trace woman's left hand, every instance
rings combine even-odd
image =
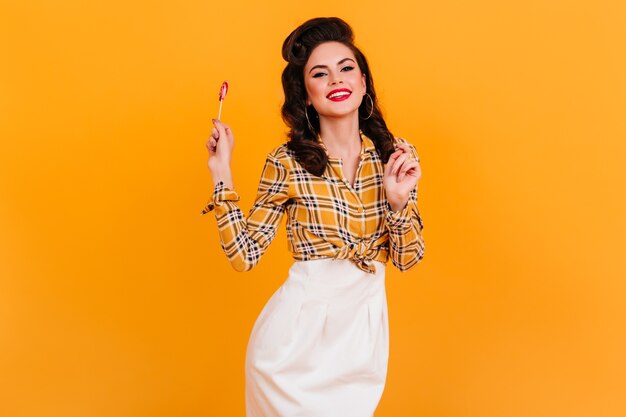
[[[394,211],[402,209],[408,201],[410,191],[415,187],[421,176],[421,169],[418,160],[413,159],[409,145],[402,143],[398,143],[396,151],[390,156],[385,168],[383,176],[383,183],[385,190],[387,199]]]

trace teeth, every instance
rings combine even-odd
[[[351,94],[349,93],[351,92],[347,92],[343,91],[344,92],[339,92],[331,94],[328,98],[342,97],[343,96]]]

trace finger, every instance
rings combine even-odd
[[[399,159],[402,155],[402,153],[396,157],[390,164],[389,162],[388,168],[386,171],[386,175],[388,176],[392,176],[396,175],[397,167],[399,166],[399,162],[398,164]],[[400,159],[400,165],[402,161]]]
[[[393,166],[391,170],[391,174],[394,175],[398,174],[399,169],[407,158],[409,158],[409,154],[405,153],[402,153],[395,161]]]
[[[406,152],[410,153],[411,150],[409,145],[404,143],[400,143],[400,142],[396,144],[396,148],[398,149],[402,149],[405,153]]]
[[[393,166],[398,157],[403,154],[402,150],[397,150],[390,155],[384,170],[384,175],[390,175]]]
[[[417,171],[418,166],[419,166],[417,162],[415,161],[408,161],[403,164],[403,165],[399,171],[397,179],[399,180],[397,181],[402,181],[406,175],[408,175],[414,171]]]
[[[399,182],[403,179],[408,169],[407,167],[412,161],[409,156],[409,158],[405,159],[399,167],[398,166],[397,172],[396,181]]]
[[[218,137],[221,138],[227,137],[224,126],[222,122],[216,119],[213,119],[213,123],[215,124],[215,128],[217,129],[218,133]]]
[[[232,140],[233,137],[232,132],[230,125],[223,122],[221,122],[228,137]]]
[[[392,159],[392,158],[394,159],[398,157],[403,153],[404,153],[403,149],[396,147],[393,153],[391,154],[389,158]]]
[[[206,146],[210,153],[215,151],[217,146],[217,141],[213,138],[211,138],[206,142]]]
[[[216,139],[220,138],[219,137],[219,133],[218,131],[214,126],[211,131],[211,137],[212,137]]]
[[[416,151],[411,145],[406,143],[399,142],[395,144],[397,148],[402,149],[408,153],[411,154],[412,158],[420,162],[420,160],[419,156]]]
[[[231,129],[230,125],[224,122],[220,121],[220,122],[224,127],[226,131],[230,131]]]

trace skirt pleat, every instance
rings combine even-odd
[[[253,327],[246,351],[245,378],[246,417],[372,417],[381,397],[385,384],[389,351],[388,316],[385,286],[385,263],[374,261],[377,273],[371,274],[361,270],[350,259],[326,259],[297,261],[290,267],[287,279],[273,294],[263,308]]]

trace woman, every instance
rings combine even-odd
[[[237,205],[239,197],[233,187],[230,164],[234,141],[233,132],[227,124],[216,121],[207,145],[214,192],[202,214],[215,210],[222,247],[235,270],[247,271],[256,265],[274,238],[284,214],[288,214],[287,229],[290,250],[294,259],[286,280],[265,305],[252,330],[246,353],[246,416],[371,417],[381,397],[386,379],[388,356],[388,321],[384,278],[387,259],[404,272],[422,260],[424,251],[423,226],[417,206],[417,181],[422,175],[414,145],[389,133],[378,106],[371,73],[364,55],[354,44],[351,27],[339,18],[315,18],[300,25],[284,41],[282,55],[288,63],[282,76],[285,99],[282,109],[282,117],[290,129],[288,141],[276,147],[267,155],[255,202],[246,219]]]

